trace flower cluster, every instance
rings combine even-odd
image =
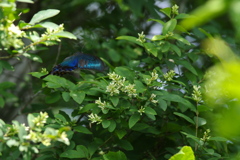
[[[193,87],[193,91],[192,96],[193,100],[195,100],[198,104],[202,99],[202,95],[200,89],[202,87],[194,85]]]
[[[157,80],[158,76],[157,72],[155,71],[157,70],[153,70],[153,72],[151,74],[151,78],[149,79],[150,78],[146,78],[147,84],[148,85],[150,85],[152,82],[153,81]]]
[[[172,14],[174,15],[178,15],[180,13],[178,12],[179,6],[175,4],[176,5],[172,6]]]
[[[46,146],[50,146],[52,140],[56,140],[64,143],[67,145],[71,144],[70,143],[68,137],[67,139],[67,135],[66,132],[59,132],[59,130],[56,130],[51,128],[47,128],[43,134],[42,133],[31,130],[30,129],[30,133],[24,137],[25,139],[30,140],[35,143],[41,143]]]
[[[104,102],[101,102],[101,98],[99,96],[99,99],[94,102],[99,105],[97,106],[103,110],[105,109],[107,104],[106,104],[105,100]]]
[[[121,91],[128,94],[129,97],[135,97],[137,96],[136,92],[135,85],[133,84],[129,84],[127,85],[125,84],[126,78],[116,74],[115,72],[108,74],[109,78],[110,79],[112,80],[109,84],[106,89],[106,92],[109,92],[112,97],[115,94],[119,94],[120,92]]]
[[[40,112],[40,115],[33,119],[32,121],[34,124],[34,126],[39,127],[43,127],[46,122],[46,121],[48,117],[48,115],[45,111],[44,113]]]
[[[30,140],[35,143],[41,143],[46,146],[47,146],[51,145],[51,141],[54,140],[56,140],[64,143],[67,145],[71,144],[70,143],[65,132],[60,132],[57,130],[50,128],[46,128],[46,129],[43,134],[41,131],[43,130],[45,124],[46,124],[48,116],[48,115],[45,111],[44,113],[40,112],[40,115],[32,119],[32,125],[30,126],[29,133],[28,135],[24,136],[25,139]]]
[[[207,129],[204,133],[203,138],[200,138],[200,140],[204,142],[208,141],[211,137],[210,135],[209,137],[210,129]]]
[[[136,84],[130,84],[126,86],[123,87],[125,88],[122,88],[122,91],[128,94],[129,97],[136,97],[137,96],[136,91],[135,87],[134,89],[135,85]]]
[[[7,21],[5,26],[2,24],[0,24],[0,30],[4,32],[2,33],[0,38],[5,40],[0,42],[1,44],[7,48],[13,47],[16,48],[20,48],[24,46],[24,44],[22,40],[22,36],[23,37],[26,35],[25,32],[21,31],[19,27],[14,25],[13,22],[9,21]]]
[[[64,28],[63,24],[61,24],[56,28],[52,29],[48,28],[47,29],[45,33],[41,35],[41,40],[39,41],[43,41],[47,40],[52,41],[50,40],[55,41],[56,41],[60,42],[60,38],[59,40],[58,36],[54,35],[55,34],[63,31],[64,29]],[[47,46],[47,43],[46,44]]]
[[[172,81],[174,76],[175,76],[176,72],[175,74],[175,71],[171,70],[170,71],[166,73],[163,75],[166,81]]]
[[[175,34],[172,32],[168,31],[166,35],[164,36],[169,37],[171,37]]]
[[[149,99],[151,102],[155,104],[158,103],[158,100],[153,99],[157,96],[156,95],[152,93],[150,98]]]
[[[145,107],[141,106],[141,107],[138,111],[141,116],[144,112],[145,114]]]
[[[96,114],[91,113],[88,117],[90,118],[88,120],[92,122],[90,123],[95,123],[100,124],[102,121],[101,117]]]
[[[6,133],[4,135],[4,141],[6,141],[6,145],[9,147],[15,146],[19,147],[19,150],[23,152],[29,152],[27,151],[32,150],[36,153],[40,152],[39,151],[37,147],[32,144],[35,143],[41,143],[46,146],[50,146],[52,141],[58,141],[68,145],[70,144],[69,140],[65,131],[61,130],[62,129],[59,130],[47,127],[45,125],[47,121],[48,115],[45,111],[45,113],[40,112],[39,116],[35,117],[31,114],[28,115],[28,120],[29,126],[25,126],[25,124],[21,124],[17,121],[13,121],[13,125],[9,127],[6,129]],[[19,133],[21,134],[22,138],[23,139],[17,139],[16,136],[17,134],[19,137]],[[3,126],[4,127],[2,123],[0,124],[0,128],[1,130]]]
[[[139,36],[137,40],[135,41],[138,41],[142,43],[144,43],[146,41],[144,32],[143,31],[140,33],[138,33],[138,37]]]

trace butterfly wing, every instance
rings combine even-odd
[[[79,54],[78,57],[78,68],[81,69],[85,69],[94,70],[103,71],[105,68],[105,66],[101,59],[95,56],[86,54]]]
[[[103,71],[105,68],[105,66],[101,59],[95,56],[81,53],[77,53],[72,56],[68,57],[63,60],[63,62],[58,65],[55,66],[48,74],[41,77],[40,78],[42,79],[51,74],[56,75],[62,75],[72,71],[78,68],[81,69],[85,69]]]

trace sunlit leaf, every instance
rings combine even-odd
[[[63,38],[75,39],[76,41],[77,37],[71,33],[66,31],[61,31],[63,32],[59,32],[52,35]]]
[[[194,153],[191,147],[189,146],[186,146],[182,147],[180,151],[171,157],[169,160],[195,160],[195,158]]]
[[[48,10],[44,10],[40,11],[33,16],[29,23],[29,24],[33,24],[31,25],[41,22],[43,20],[47,19],[56,15],[60,12],[59,10],[55,9],[46,9]]]
[[[164,35],[168,34],[168,32],[173,32],[177,24],[177,20],[176,19],[172,19],[170,20],[164,24],[162,31],[163,36]]]
[[[171,13],[172,9],[169,7],[165,8],[159,10],[162,12],[170,18],[171,18]]]
[[[143,46],[143,44],[136,40],[138,39],[136,37],[128,36],[120,36],[115,39],[122,40],[127,40],[134,43],[139,44],[137,45]]]
[[[31,3],[35,3],[31,0],[15,0],[18,2]]]

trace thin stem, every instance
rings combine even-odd
[[[58,47],[58,50],[56,59],[54,65],[55,66],[56,65],[59,58],[60,53],[61,49],[61,41]]]
[[[198,103],[195,105],[197,106],[196,109],[197,109],[196,114],[196,125],[195,136],[198,137],[198,126],[199,128],[198,123],[198,118],[199,114],[198,109]],[[198,145],[196,141],[195,143],[195,151],[197,151],[198,147]]]

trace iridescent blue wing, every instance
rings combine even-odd
[[[41,77],[40,78],[42,79],[51,74],[56,75],[62,75],[72,71],[79,68],[80,69],[85,69],[103,71],[105,68],[105,66],[101,59],[95,56],[81,53],[77,53],[72,56],[68,57],[63,60],[63,62],[58,65],[55,66],[48,74]]]
[[[85,69],[94,70],[103,71],[105,68],[105,66],[101,59],[98,58],[98,57],[91,55],[83,54],[79,54],[77,55],[78,59],[78,68],[81,69]]]

